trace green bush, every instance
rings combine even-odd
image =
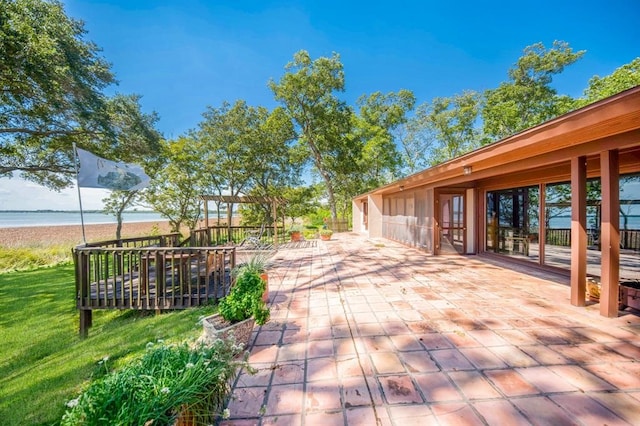
[[[239,274],[228,296],[221,300],[219,306],[219,313],[224,319],[233,323],[245,320],[253,316],[257,325],[262,325],[268,321],[270,314],[265,302],[261,299],[266,288],[266,284],[257,273],[247,270],[243,270]]]
[[[117,371],[108,371],[104,376],[93,381],[79,397],[67,403],[68,409],[61,421],[61,425],[91,425],[104,424],[133,425],[172,425],[180,413],[186,411],[202,424],[212,424],[222,416],[221,409],[230,389],[230,381],[235,375],[237,367],[244,366],[244,362],[233,360],[241,352],[241,348],[219,339],[212,346],[166,345],[149,343],[143,356]],[[108,358],[99,362],[108,370]]]
[[[333,232],[332,230],[328,229],[321,229],[319,232],[320,235],[323,236],[328,236],[328,237],[332,236]]]

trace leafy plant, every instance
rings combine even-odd
[[[329,229],[320,229],[319,232],[320,236],[329,237],[331,237],[333,233],[333,231]]]
[[[234,269],[234,275],[239,276],[243,272],[248,272],[253,273],[259,275],[266,271],[269,260],[269,256],[261,253],[256,253],[250,257],[244,262],[240,265]]]
[[[61,425],[100,424],[141,425],[153,423],[155,425],[172,425],[181,413],[187,412],[201,423],[214,423],[230,390],[230,382],[239,366],[243,365],[244,361],[234,361],[234,357],[240,353],[240,348],[222,340],[218,340],[210,346],[169,345],[149,343],[143,356],[131,362],[121,369],[109,373],[93,381],[79,397],[68,402],[68,409],[61,421]],[[100,361],[106,369],[107,358]]]
[[[262,298],[265,288],[265,283],[257,273],[246,270],[240,272],[233,287],[231,289],[230,294],[221,300],[219,306],[219,314],[226,320],[233,323],[243,321],[253,316],[257,325],[262,325],[267,322],[270,316],[270,312]]]

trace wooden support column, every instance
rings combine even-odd
[[[571,159],[571,304],[575,306],[585,306],[586,280],[587,258],[586,209],[587,194],[586,193],[586,157],[582,156]]]
[[[276,214],[277,216],[277,209],[278,205],[277,201],[273,200],[271,201],[272,211],[272,216],[274,232],[273,237],[274,244],[274,248],[277,249],[278,247],[278,238],[277,225],[278,227],[277,219]]]
[[[620,241],[619,228],[619,160],[617,151],[605,151],[600,154],[602,199],[601,242],[601,281],[600,314],[607,317],[617,317],[618,311]]]
[[[205,223],[205,229],[209,230],[209,221],[208,204],[208,200],[205,198],[203,198],[204,207]]]
[[[79,333],[81,338],[86,338],[88,335],[88,330],[92,325],[92,310],[88,309],[80,309],[79,312],[80,316],[79,327]]]

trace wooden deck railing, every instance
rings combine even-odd
[[[75,266],[77,306],[80,311],[80,334],[85,337],[92,320],[92,309],[128,309],[151,310],[184,309],[190,307],[203,305],[226,296],[231,285],[231,272],[236,263],[235,247],[184,247],[160,246],[164,243],[178,244],[179,233],[169,235],[94,243],[76,247],[73,252]]]
[[[208,228],[203,228],[191,231],[191,246],[195,247],[223,245],[231,243],[234,244],[241,244],[245,239],[251,235],[255,235],[259,233],[261,229],[259,226],[211,226]],[[264,230],[260,241],[265,245],[274,245],[273,227],[269,227]],[[277,230],[278,234],[278,243],[285,241],[286,235],[284,228],[279,226]]]
[[[554,229],[547,229],[545,237],[545,240],[547,244],[562,246],[571,246],[571,228],[556,228]],[[640,230],[630,230],[620,229],[620,248],[636,251],[640,251]],[[587,231],[587,246],[599,246],[599,234],[597,230],[589,229]]]

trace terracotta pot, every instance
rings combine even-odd
[[[331,235],[320,235],[321,240],[325,241],[329,241],[331,239]]]
[[[260,275],[260,277],[265,283],[265,289],[262,296],[262,300],[266,303],[268,303],[269,299],[269,291],[268,274],[265,272]]]
[[[296,242],[301,241],[301,236],[302,236],[301,232],[297,231],[294,231],[290,233],[290,237],[292,242]]]

